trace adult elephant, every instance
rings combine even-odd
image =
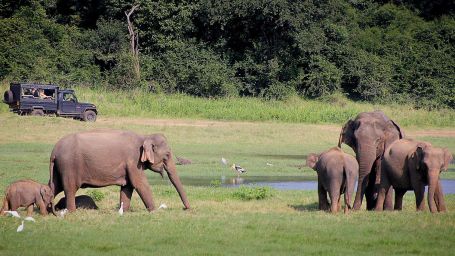
[[[382,210],[382,205],[386,192],[390,186],[393,186],[396,192],[395,197],[395,210],[402,210],[402,199],[407,190],[414,190],[416,201],[416,208],[420,211],[425,209],[424,192],[425,194],[425,186],[428,185],[428,203],[431,212],[442,211],[446,210],[442,188],[439,177],[441,171],[447,171],[450,163],[453,159],[452,155],[447,149],[432,146],[430,143],[406,139],[394,141],[386,150],[382,162],[381,181],[376,210]]]
[[[393,142],[404,137],[403,131],[394,121],[390,119],[381,111],[375,111],[373,112],[363,112],[357,115],[355,119],[348,121],[342,128],[339,138],[338,147],[343,143],[347,144],[355,151],[357,160],[359,164],[359,174],[357,190],[354,203],[354,210],[360,209],[364,194],[366,197],[368,211],[374,209],[376,205],[375,192],[375,184],[379,184],[379,177],[375,177],[380,166],[381,157],[383,156],[385,148]],[[391,210],[392,208],[392,193],[388,193],[389,195],[385,203],[385,208]]]
[[[172,152],[168,145],[164,135],[158,134],[143,136],[129,131],[106,130],[102,131],[91,131],[73,134],[67,136],[58,141],[53,150],[50,159],[50,177],[49,184],[55,196],[63,190],[67,199],[67,210],[72,211],[76,210],[75,199],[76,192],[79,188],[92,187],[102,187],[110,185],[121,185],[120,202],[123,202],[123,209],[128,211],[133,190],[137,191],[148,211],[154,210],[155,206],[149,184],[144,170],[149,169],[162,175],[164,169],[179,194],[186,210],[191,208],[181,182],[177,174]]]

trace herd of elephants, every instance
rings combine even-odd
[[[349,211],[356,181],[358,185],[353,206],[354,211],[360,209],[365,195],[367,210],[401,210],[403,196],[407,190],[414,190],[417,210],[425,210],[424,192],[428,184],[427,200],[431,212],[446,211],[444,197],[439,177],[440,172],[448,169],[448,165],[453,159],[452,154],[445,148],[434,147],[430,143],[406,138],[403,131],[397,123],[390,119],[382,111],[362,112],[344,124],[339,137],[338,146],[319,154],[308,154],[307,165],[317,171],[318,179],[319,210],[340,211],[340,198],[344,192],[345,212]],[[59,140],[52,150],[49,168],[50,176],[49,183],[45,185],[31,180],[22,180],[12,183],[6,190],[1,213],[10,210],[15,211],[20,207],[26,207],[29,216],[33,213],[34,205],[39,208],[41,214],[46,215],[50,211],[55,214],[53,198],[63,191],[66,199],[66,208],[71,212],[76,210],[77,202],[76,192],[80,188],[116,185],[120,186],[120,204],[125,212],[129,210],[133,190],[136,190],[148,211],[152,211],[156,209],[148,181],[144,170],[149,169],[162,175],[164,170],[181,198],[185,209],[191,208],[185,191],[177,173],[173,154],[163,134],[140,135],[130,131],[104,130],[83,132],[68,135]],[[351,147],[355,153],[356,158],[340,150],[342,142]],[[393,202],[393,191],[395,191],[395,202]],[[327,193],[331,199],[329,204]]]

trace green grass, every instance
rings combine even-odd
[[[176,118],[248,121],[269,121],[293,123],[309,123],[313,124],[322,123],[344,124],[349,119],[364,111],[382,110],[390,117],[403,126],[448,127],[455,127],[455,111],[446,109],[436,111],[418,110],[408,106],[391,106],[349,101],[343,96],[337,95],[321,100],[304,100],[297,97],[293,97],[285,101],[267,101],[256,98],[230,98],[212,99],[200,98],[179,94],[170,95],[160,94],[152,94],[137,90],[127,91],[107,91],[103,89],[91,89],[84,87],[75,88],[79,101],[95,103],[101,116],[118,117]],[[8,112],[7,105],[1,103],[0,112]],[[9,87],[4,82],[0,87],[1,93]]]
[[[151,185],[156,205],[166,203],[169,208],[151,214],[147,213],[138,195],[134,192],[131,211],[121,217],[117,214],[119,187],[113,186],[96,189],[81,189],[78,193],[99,196],[98,211],[80,210],[61,219],[53,216],[41,217],[36,214],[37,223],[26,223],[23,233],[15,233],[20,220],[0,216],[0,255],[121,255],[169,255],[234,255],[291,255],[314,254],[323,255],[356,254],[371,254],[382,255],[386,252],[393,254],[451,255],[455,241],[455,195],[446,195],[448,212],[443,214],[416,213],[413,192],[406,193],[403,211],[378,213],[363,211],[334,215],[317,211],[317,191],[246,190],[220,187],[214,181],[211,187],[184,186],[193,210],[182,212],[182,205],[174,188],[168,184]],[[340,125],[326,124],[322,125],[273,122],[225,122],[188,120],[156,120],[144,118],[118,117],[101,115],[97,123],[87,123],[69,119],[48,117],[26,117],[0,112],[0,191],[4,191],[7,185],[16,179],[31,178],[46,184],[49,176],[48,165],[50,153],[55,142],[66,134],[85,130],[111,128],[132,130],[142,134],[160,132],[166,135],[175,154],[192,160],[194,164],[177,167],[180,177],[210,176],[213,181],[223,175],[229,178],[236,177],[235,173],[219,163],[222,156],[247,168],[246,176],[303,176],[315,178],[316,173],[308,168],[299,169],[308,153],[321,151],[337,144]],[[411,126],[404,129],[409,136],[426,140],[455,152],[455,137],[450,135],[454,128],[418,128]],[[455,178],[455,166],[451,164],[450,171],[442,174],[443,178]],[[159,175],[146,171],[150,180],[160,180]],[[344,147],[346,151],[352,153],[349,148]]]

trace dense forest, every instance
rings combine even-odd
[[[451,0],[375,0],[197,0],[135,0],[1,0],[0,7],[0,79],[6,81],[30,81],[59,83],[68,86],[106,87],[115,90],[143,89],[148,92],[181,93],[204,97],[250,96],[268,99],[284,99],[294,94],[309,98],[318,98],[340,92],[352,99],[386,103],[390,102],[407,103],[426,108],[455,108],[455,2]],[[126,16],[133,6],[138,6],[130,15],[138,51],[137,56],[131,48],[131,38]],[[140,70],[134,69],[138,62]]]

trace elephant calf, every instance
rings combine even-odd
[[[329,193],[331,204],[331,212],[336,213],[341,207],[340,202],[341,194],[344,193],[345,207],[344,212],[347,213],[351,207],[351,196],[354,192],[355,183],[358,178],[359,166],[356,159],[352,156],[343,152],[340,148],[334,147],[318,155],[316,154],[309,154],[307,158],[307,166],[315,170],[318,175],[318,186],[319,208],[321,210],[328,210],[329,204],[327,198],[327,192]]]
[[[442,170],[447,170],[449,164],[453,158],[451,153],[446,149],[434,147],[429,143],[417,141],[409,139],[402,139],[396,141],[386,148],[382,164],[380,185],[376,210],[382,211],[382,203],[388,189],[391,185],[395,190],[395,210],[402,210],[402,199],[407,190],[414,190],[417,210],[424,210],[425,206],[424,198],[425,186],[428,185],[428,202],[431,212],[442,211],[446,211],[441,184],[439,180],[439,175]]]
[[[46,185],[44,185],[32,180],[20,180],[13,183],[6,189],[2,209],[0,210],[0,214],[4,214],[4,211],[10,210],[15,211],[20,207],[27,207],[27,216],[31,216],[33,212],[33,205],[35,204],[39,207],[41,215],[47,215],[49,206],[55,216],[54,206],[52,202],[54,197],[54,195],[50,187]]]

